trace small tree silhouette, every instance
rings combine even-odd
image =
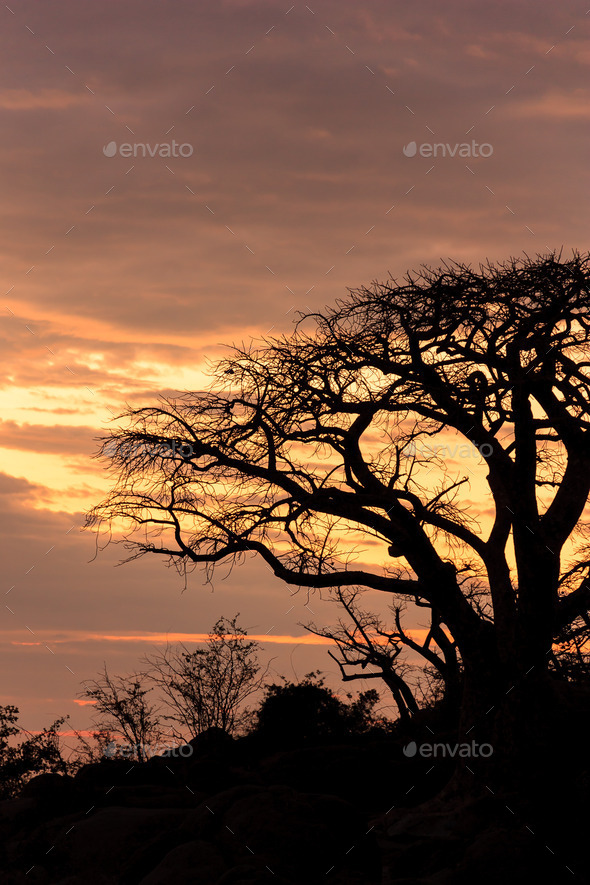
[[[134,674],[128,677],[110,676],[105,664],[102,672],[97,679],[85,681],[80,696],[88,698],[95,702],[97,724],[99,728],[99,735],[105,732],[124,737],[128,745],[126,749],[130,757],[144,762],[149,756],[150,745],[158,742],[161,736],[160,713],[158,705],[149,702],[147,696],[152,691],[152,687],[146,687],[144,674]]]
[[[274,745],[295,745],[320,742],[327,740],[341,740],[353,735],[362,734],[376,727],[382,727],[387,721],[375,715],[374,709],[380,697],[374,689],[363,692],[354,700],[348,695],[349,703],[332,693],[326,685],[318,670],[305,675],[301,681],[292,684],[283,678],[282,684],[275,683],[266,687],[265,695],[256,714],[255,731]]]
[[[27,732],[17,726],[19,710],[15,705],[0,706],[0,799],[12,798],[17,795],[25,784],[34,776],[44,773],[67,774],[69,765],[63,756],[60,740],[60,728],[66,722],[68,717],[61,717],[37,734]],[[23,733],[28,736],[17,744],[13,739]]]
[[[184,645],[169,647],[160,653],[145,658],[150,668],[148,677],[161,691],[171,712],[164,716],[165,720],[181,728],[181,732],[194,737],[209,728],[218,727],[231,734],[241,727],[250,714],[242,705],[262,686],[266,671],[261,674],[257,654],[260,644],[248,639],[246,631],[237,624],[239,613],[230,619],[223,617],[217,619],[204,648],[191,651]]]

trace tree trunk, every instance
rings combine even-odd
[[[511,668],[502,667],[493,652],[482,647],[479,654],[464,661],[465,668],[458,737],[459,745],[470,744],[469,755],[458,758],[458,766],[451,785],[452,791],[468,792],[486,790],[516,790],[533,791],[549,756],[554,757],[558,742],[553,720],[555,693],[550,679],[545,668],[533,667],[526,675],[517,665]]]

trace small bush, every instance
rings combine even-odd
[[[349,702],[345,701],[333,694],[326,686],[318,671],[307,674],[300,682],[294,683],[283,680],[283,684],[272,684],[266,687],[265,696],[257,712],[253,732],[267,739],[282,745],[323,742],[327,740],[340,740],[383,728],[388,721],[374,715],[374,709],[379,699],[378,693],[374,690],[363,692],[354,700],[348,694]]]

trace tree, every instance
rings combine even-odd
[[[446,689],[445,695],[448,705],[456,700],[459,678],[459,666],[455,644],[447,637],[440,625],[433,620],[424,642],[420,644],[405,632],[401,624],[401,604],[392,609],[395,620],[396,630],[388,630],[378,616],[360,609],[357,602],[360,590],[338,587],[335,594],[338,602],[348,615],[352,625],[340,619],[337,626],[332,628],[319,628],[313,625],[305,627],[312,633],[330,639],[338,646],[339,658],[329,650],[329,655],[338,665],[344,682],[377,678],[382,680],[390,691],[397,706],[400,719],[405,722],[418,711],[419,707],[408,677],[413,668],[402,655],[404,648],[416,652],[440,674]],[[438,654],[430,646],[434,641],[440,650]]]
[[[547,674],[553,640],[590,607],[589,558],[583,544],[590,482],[589,412],[590,256],[575,253],[569,261],[553,254],[478,268],[452,263],[353,291],[324,313],[302,315],[294,334],[236,350],[217,365],[211,390],[125,413],[128,424],[111,437],[126,447],[110,454],[119,479],[111,495],[89,515],[89,523],[127,521],[132,555],[161,554],[182,569],[202,564],[208,569],[258,553],[282,581],[305,588],[363,587],[426,606],[455,643],[462,664],[462,729],[491,735],[510,758],[531,759],[531,744],[552,696]],[[473,477],[482,501],[478,517],[468,491]],[[381,551],[381,561],[364,555],[368,545]],[[468,452],[457,467],[457,444]],[[161,454],[164,442],[173,454]]]
[[[261,674],[257,656],[259,643],[247,639],[247,633],[236,623],[239,614],[230,619],[224,617],[218,618],[204,648],[191,651],[184,645],[170,647],[158,654],[146,658],[150,666],[149,677],[161,690],[172,713],[164,718],[185,730],[193,737],[214,726],[231,733],[244,724],[249,712],[242,707],[246,700],[261,687],[266,673]]]
[[[354,700],[348,695],[349,703],[334,695],[325,685],[318,670],[307,674],[296,684],[283,679],[283,684],[272,684],[266,687],[265,695],[257,712],[254,732],[275,744],[282,745],[296,745],[319,742],[326,740],[341,740],[352,734],[362,734],[384,724],[386,720],[375,716],[374,709],[380,697],[375,690],[364,691]]]
[[[87,735],[74,729],[77,742],[71,750],[68,760],[68,773],[74,774],[83,767],[100,763],[115,756],[117,751],[117,735],[107,728],[101,727]]]
[[[562,631],[555,639],[555,648],[550,657],[550,668],[560,678],[570,682],[590,681],[590,617],[588,613],[584,613],[572,623],[565,625]]]
[[[149,756],[149,746],[161,738],[160,713],[158,706],[149,702],[147,696],[153,689],[145,686],[145,680],[142,674],[134,674],[128,677],[110,676],[105,665],[97,680],[86,680],[80,695],[94,701],[99,725],[98,738],[107,732],[123,737],[127,743],[125,750],[129,758],[145,761]]]
[[[17,726],[19,710],[15,705],[0,706],[0,799],[12,798],[18,795],[23,786],[34,776],[44,773],[67,774],[68,765],[63,756],[60,740],[59,728],[67,721],[67,717],[61,717],[37,734],[26,733],[27,737],[18,744],[11,741],[24,731]]]

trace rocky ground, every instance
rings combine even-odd
[[[469,796],[442,790],[453,769],[445,760],[405,759],[400,746],[386,738],[359,738],[346,744],[307,747],[274,752],[247,739],[235,741],[220,733],[193,740],[191,757],[156,757],[140,765],[119,758],[81,769],[74,778],[43,774],[27,784],[21,797],[0,803],[0,881],[9,885],[193,885],[238,885],[299,883],[429,885],[489,885],[500,883],[588,882],[583,853],[589,792],[587,776],[580,776],[572,798],[557,808],[555,798],[540,795],[526,802],[519,796],[474,789]]]

